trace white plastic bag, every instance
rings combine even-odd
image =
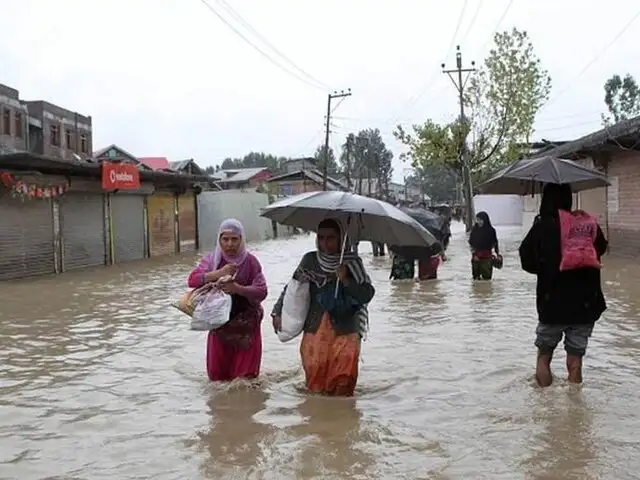
[[[190,330],[201,331],[205,331],[214,330],[226,324],[230,319],[232,304],[232,300],[231,296],[214,287],[212,290],[207,293],[202,295],[197,299],[190,326]]]
[[[292,278],[287,286],[283,300],[281,316],[281,330],[276,334],[281,342],[287,342],[295,338],[302,332],[309,309],[310,305],[310,286],[308,282],[301,282]]]

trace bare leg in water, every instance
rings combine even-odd
[[[540,387],[547,387],[551,385],[553,377],[552,378],[551,367],[552,354],[545,352],[541,350],[538,350],[538,353],[536,369],[536,381]]]
[[[566,364],[568,375],[568,382],[575,384],[581,384],[583,380],[582,377],[582,356],[571,355],[567,354]]]

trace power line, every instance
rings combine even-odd
[[[432,74],[418,91],[417,95],[415,94],[399,109],[397,111],[393,118],[394,119],[388,123],[395,123],[398,117],[397,113],[409,107],[414,104],[422,98],[428,89],[438,76],[439,72],[436,71]],[[468,0],[464,0],[462,8],[459,15],[455,30],[451,38],[450,43],[445,58],[449,56],[455,44],[455,41],[461,25],[468,2]]]
[[[547,107],[568,90],[572,83],[581,77],[605,52],[615,44],[634,22],[640,17],[640,9],[623,27],[608,44],[599,51],[583,68],[576,77],[573,78],[558,94],[553,97],[545,104],[541,107],[540,111]]]
[[[331,87],[325,83],[319,80],[300,67],[292,60],[270,42],[250,24],[230,5],[224,0],[214,0],[219,4],[235,19],[256,37],[260,40],[282,59],[289,64],[302,75],[307,78],[310,82],[314,83],[326,90],[331,90]]]
[[[487,46],[493,39],[495,35],[511,8],[515,0],[510,0],[489,37],[487,38],[479,51],[479,55],[483,53]]]
[[[309,147],[320,138],[325,129],[324,125],[322,128],[317,131],[314,135],[305,145],[305,146],[298,150],[299,153],[294,156],[298,157],[304,155],[305,155]]]
[[[483,0],[479,0],[477,4],[477,7],[473,15],[469,25],[462,38],[458,43],[463,44],[470,33],[476,21],[482,6]]]
[[[307,80],[303,77],[293,72],[279,63],[266,53],[266,52],[256,45],[241,32],[230,23],[210,4],[205,0],[200,0],[213,14],[236,34],[255,50],[265,58],[279,68],[293,77],[313,88],[321,90],[326,90]]]
[[[602,111],[593,110],[587,111],[576,112],[568,114],[548,116],[542,116],[536,119],[536,123],[547,123],[555,120],[579,117],[586,117],[601,116]],[[386,119],[381,117],[367,117],[339,116],[333,115],[332,119],[345,121],[349,123],[362,124],[368,123],[373,124],[379,123],[384,123]],[[407,120],[399,123],[409,125],[417,123],[420,123],[421,119],[414,120]]]

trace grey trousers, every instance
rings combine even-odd
[[[536,329],[536,336],[535,345],[543,352],[551,355],[564,336],[564,344],[565,350],[568,354],[581,357],[585,355],[589,340],[595,324],[557,325],[550,325],[539,323]]]

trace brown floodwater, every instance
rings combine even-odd
[[[185,280],[196,258],[184,256],[66,274],[61,276],[0,284],[0,478],[7,479],[419,479],[632,479],[640,476],[640,406],[640,339],[637,334],[640,302],[640,269],[635,263],[607,257],[604,273],[609,308],[595,329],[585,367],[585,384],[581,388],[569,386],[564,379],[562,350],[554,361],[557,383],[543,391],[533,386],[534,278],[521,272],[516,254],[521,229],[499,229],[506,264],[491,283],[472,283],[464,233],[456,224],[447,262],[441,268],[439,281],[393,284],[388,281],[389,259],[373,259],[369,243],[361,245],[365,260],[378,291],[371,307],[371,332],[363,347],[359,385],[355,399],[333,399],[305,395],[297,341],[282,345],[273,334],[268,320],[263,325],[265,345],[261,380],[220,385],[209,382],[204,369],[205,334],[189,330],[186,318],[168,305],[185,291]],[[270,285],[267,312],[302,254],[313,246],[312,236],[254,244]]]

